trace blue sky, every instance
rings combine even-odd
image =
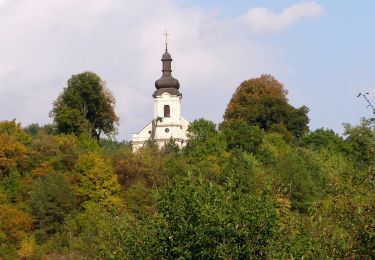
[[[370,92],[369,98],[375,103],[375,31],[373,27],[375,23],[375,1],[347,1],[316,1],[324,10],[324,15],[313,21],[304,21],[283,32],[270,35],[257,35],[259,41],[268,45],[277,46],[282,53],[282,64],[289,68],[289,73],[277,75],[277,77],[291,93],[290,102],[299,105],[304,104],[310,107],[311,128],[328,127],[342,133],[342,122],[349,122],[356,123],[360,117],[368,117],[372,115],[371,110],[366,108],[366,104],[363,98],[357,99],[356,95],[360,92]],[[260,7],[265,7],[277,13],[286,7],[304,1],[234,1],[224,0],[216,1],[212,0],[202,1],[181,0],[179,4],[187,6],[192,5],[206,10],[219,9],[223,18],[240,15],[249,8]]]
[[[342,133],[342,122],[358,123],[360,118],[373,116],[364,100],[356,97],[359,92],[370,92],[369,98],[375,103],[375,32],[372,27],[375,23],[375,1],[289,1],[169,0],[141,1],[121,0],[0,0],[0,120],[10,120],[15,118],[25,126],[35,122],[40,124],[51,123],[48,114],[52,107],[52,102],[62,90],[70,76],[88,70],[96,72],[106,83],[117,99],[116,111],[120,118],[118,140],[131,139],[131,133],[139,131],[152,119],[152,94],[154,90],[154,81],[161,76],[161,57],[163,50],[163,33],[166,28],[170,33],[170,51],[174,60],[172,65],[174,77],[179,79],[183,95],[182,112],[184,117],[190,121],[202,117],[220,123],[226,106],[237,86],[244,80],[266,73],[273,74],[289,91],[289,102],[296,106],[305,105],[310,108],[310,129],[325,127]]]

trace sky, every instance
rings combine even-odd
[[[164,30],[169,32],[169,51],[172,56],[173,76],[179,80],[183,96],[182,105],[182,114],[188,121],[203,118],[219,123],[234,91],[242,81],[259,76],[264,73],[273,75],[289,91],[288,98],[292,105],[298,107],[305,105],[309,108],[310,129],[329,128],[339,133],[343,132],[342,122],[357,124],[361,117],[371,117],[372,113],[362,97],[357,98],[358,93],[370,93],[366,96],[375,103],[375,9],[375,0],[352,1],[348,0],[335,1],[247,0],[152,0],[0,0],[0,120],[16,120],[25,126],[35,122],[41,125],[53,122],[49,115],[53,102],[62,91],[71,75],[92,70],[103,79],[116,98],[116,112],[120,119],[118,140],[131,140],[131,134],[139,131],[152,119],[154,83],[161,75],[161,56],[164,51]]]

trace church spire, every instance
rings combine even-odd
[[[167,30],[164,34],[165,38],[165,51],[163,55],[161,60],[162,62],[162,77],[156,81],[155,80],[155,85],[156,89],[174,89],[178,90],[180,86],[178,80],[172,77],[171,72],[172,72],[171,65],[172,59],[170,54],[168,51],[168,35]]]
[[[162,69],[163,75],[171,77],[171,71],[172,73],[171,64],[172,60],[171,56],[168,51],[167,49],[167,45],[166,44],[166,49],[164,54],[163,55],[161,60],[163,65]]]
[[[163,70],[162,68],[163,75],[168,76],[170,76],[172,71],[171,68],[171,64],[172,60],[171,56],[168,51],[168,37],[169,35],[167,31],[163,34],[165,37],[165,52],[162,57]]]

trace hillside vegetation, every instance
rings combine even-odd
[[[219,128],[212,122],[202,118],[191,122],[188,132],[189,140],[185,148],[179,149],[171,139],[161,151],[151,142],[134,154],[129,143],[100,138],[100,134],[115,131],[116,117],[109,106],[103,105],[112,119],[106,121],[105,114],[93,111],[90,115],[98,115],[99,121],[83,113],[78,104],[89,104],[76,99],[77,108],[66,108],[70,96],[63,102],[61,95],[54,105],[54,115],[61,113],[53,125],[41,126],[34,124],[24,128],[14,120],[0,122],[0,259],[248,259],[302,259],[347,258],[370,259],[375,256],[375,199],[374,180],[375,158],[375,118],[361,119],[358,125],[345,124],[345,134],[341,136],[329,129],[308,130],[307,107],[295,108],[289,104],[284,87],[271,76],[265,74],[259,78],[243,82],[234,94],[224,114],[224,119]],[[78,99],[84,96],[70,89]],[[108,104],[115,104],[112,96]]]

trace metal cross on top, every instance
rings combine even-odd
[[[170,35],[167,31],[166,29],[164,34],[163,34],[165,37],[165,42],[166,48],[167,50],[168,40],[168,36]]]

